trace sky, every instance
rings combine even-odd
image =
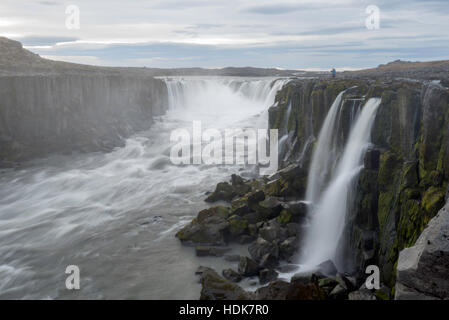
[[[367,0],[172,0],[75,0],[71,1],[33,0],[0,0],[0,35],[23,42],[24,47],[47,58],[72,62],[108,66],[126,66],[171,68],[186,67],[219,68],[229,66],[273,67],[286,69],[327,70],[333,67],[340,69],[352,69],[372,67],[395,60],[425,61],[449,59],[449,0],[443,0]],[[376,12],[366,10],[368,6],[376,6],[379,10],[378,28],[374,21]],[[77,17],[68,5],[79,9],[79,26],[73,17]]]

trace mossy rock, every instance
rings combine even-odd
[[[239,216],[235,215],[233,215],[228,219],[229,225],[229,232],[232,237],[236,237],[243,234],[247,231],[248,225],[248,221]]]
[[[429,215],[431,217],[433,217],[444,204],[445,196],[445,189],[441,187],[439,187],[431,186],[431,187],[427,189],[423,196],[422,201],[422,205],[423,207]]]
[[[202,210],[199,212],[196,219],[200,223],[204,221],[208,218],[214,216],[226,219],[229,217],[230,213],[230,208],[223,206],[215,206],[210,208]]]
[[[280,215],[276,218],[278,223],[282,224],[286,224],[290,222],[291,222],[292,218],[292,214],[289,210],[285,210],[285,209],[281,211]]]

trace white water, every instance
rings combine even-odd
[[[316,203],[318,198],[324,187],[327,179],[333,167],[333,162],[335,159],[334,137],[337,119],[341,105],[342,97],[345,91],[341,91],[330,108],[321,128],[312,158],[311,165],[308,176],[306,196],[306,201],[312,203]]]
[[[363,167],[362,163],[364,154],[370,143],[371,128],[381,99],[373,98],[367,102],[358,116],[349,136],[342,156],[336,168],[335,173],[325,190],[314,203],[311,220],[304,242],[303,253],[300,261],[302,265],[313,267],[322,262],[329,259],[335,261],[337,250],[342,233],[344,229],[347,210],[349,204],[348,199],[353,188],[353,183],[358,174]],[[329,142],[329,136],[332,132],[325,127],[326,123],[325,121],[322,131],[326,134],[320,134],[320,140],[317,145],[326,146]],[[314,155],[314,159],[326,158],[328,150],[324,148],[317,148]],[[335,110],[330,109],[328,119],[333,119]],[[335,100],[340,104],[341,95]],[[333,126],[332,121],[326,124]]]
[[[181,226],[191,220],[197,212],[208,205],[204,202],[205,192],[213,190],[217,182],[229,179],[230,174],[238,172],[241,167],[201,165],[189,166],[173,166],[169,159],[170,146],[169,139],[171,130],[192,127],[192,120],[200,120],[204,127],[226,128],[231,127],[267,127],[266,110],[273,103],[275,93],[287,80],[231,78],[178,78],[167,80],[170,95],[170,111],[154,123],[151,128],[128,139],[124,148],[117,148],[111,153],[96,153],[67,156],[54,156],[34,162],[21,169],[0,171],[0,298],[85,298],[198,299],[200,287],[193,273],[198,265],[210,265],[218,270],[231,266],[221,259],[196,257],[192,248],[182,246],[174,236]],[[79,265],[81,273],[81,290],[74,292],[65,289],[65,267],[71,264]]]

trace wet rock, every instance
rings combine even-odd
[[[246,220],[247,220],[249,224],[255,224],[259,222],[263,221],[263,217],[260,213],[254,212],[249,212],[251,213],[244,214],[242,217]]]
[[[346,288],[339,284],[329,293],[329,298],[331,299],[340,300],[344,300],[347,296],[347,292]]]
[[[213,269],[208,268],[203,270],[200,278],[200,282],[202,286],[200,300],[248,300],[253,298],[252,294],[247,292],[237,285],[218,275]]]
[[[280,242],[286,239],[287,237],[287,231],[285,228],[281,228],[280,224],[275,220],[272,220],[267,223],[264,224],[259,230],[259,236],[269,242],[273,242],[277,241]]]
[[[330,260],[326,260],[318,265],[318,267],[321,271],[324,274],[328,276],[334,276],[336,275],[338,271],[334,263]]]
[[[293,264],[284,264],[286,265],[282,265],[277,269],[282,273],[289,273],[294,271],[298,269],[298,266]]]
[[[238,175],[234,174],[232,174],[231,177],[231,183],[233,186],[242,185],[245,183],[244,179]]]
[[[380,151],[376,149],[370,149],[365,152],[364,161],[364,165],[365,169],[370,170],[378,170],[379,166],[380,158]]]
[[[243,234],[247,231],[248,223],[248,221],[239,216],[235,215],[231,217],[230,217],[228,221],[229,223],[229,232],[232,239],[236,239],[239,236]]]
[[[211,256],[220,257],[224,255],[224,254],[232,249],[228,248],[218,247],[200,246],[196,246],[195,248],[196,254],[198,257]]]
[[[287,231],[287,236],[290,237],[295,237],[299,238],[300,233],[301,229],[301,225],[297,223],[289,223],[286,225]]]
[[[348,298],[348,300],[376,300],[376,298],[374,294],[369,290],[365,288],[366,289],[360,289],[349,293]]]
[[[290,237],[285,240],[280,244],[279,248],[280,252],[280,256],[284,259],[288,259],[294,255],[297,251],[298,250],[297,239],[296,237]]]
[[[176,235],[183,243],[193,243],[213,245],[222,245],[226,244],[226,237],[229,228],[229,224],[225,218],[227,215],[227,211],[223,209],[224,207],[214,208],[204,210],[199,213],[196,219],[181,229]]]
[[[253,259],[256,261],[261,261],[264,255],[268,254],[268,253],[272,255],[274,257],[279,257],[279,250],[277,245],[273,243],[271,243],[260,237],[248,247],[248,251]]]
[[[275,218],[280,214],[283,209],[282,203],[276,198],[274,197],[267,197],[267,198],[256,205],[252,205],[251,208],[257,212],[259,212],[264,218],[265,219],[270,219]]]
[[[239,263],[238,267],[238,271],[241,275],[246,276],[253,276],[258,275],[259,269],[259,265],[255,261],[248,257],[242,256]]]
[[[286,297],[287,300],[326,300],[326,294],[324,290],[319,287],[316,283],[312,283],[304,284],[298,282],[290,283]]]
[[[265,200],[265,194],[262,190],[258,190],[248,195],[248,199],[247,200],[250,207],[257,204],[262,201]]]
[[[308,205],[303,201],[291,201],[287,203],[287,211],[290,215],[290,219],[285,222],[297,222],[295,223],[301,222],[307,217],[308,207]]]
[[[318,269],[316,270],[301,272],[301,271],[295,274],[291,279],[291,283],[307,284],[312,283],[318,283],[319,278],[324,278],[324,276],[320,274]]]
[[[254,241],[256,237],[249,235],[244,234],[240,236],[237,241],[240,244],[248,244]]]
[[[261,259],[259,263],[261,267],[266,268],[273,268],[277,266],[279,261],[278,262],[278,257],[275,256],[271,253],[266,253]]]
[[[259,283],[263,285],[277,279],[278,275],[278,274],[275,270],[266,268],[259,271]]]
[[[339,283],[333,278],[324,278],[318,280],[318,286],[321,288],[329,295],[332,291]]]
[[[230,281],[235,282],[239,282],[242,280],[242,276],[237,272],[232,269],[228,268],[230,269],[224,269],[222,272],[223,277]]]
[[[247,204],[245,203],[241,204],[240,204],[236,207],[232,209],[232,214],[234,215],[243,216],[251,212],[251,210]]]
[[[279,280],[271,282],[268,286],[262,287],[257,289],[255,293],[256,295],[256,300],[285,300],[287,296],[288,290],[290,286],[290,283],[280,280]]]
[[[222,200],[223,201],[231,201],[237,194],[234,189],[229,183],[225,182],[221,182],[217,184],[215,191],[208,196],[205,200],[207,202],[214,202]]]

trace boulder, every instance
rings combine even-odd
[[[234,186],[243,185],[245,182],[243,178],[238,175],[234,174],[232,174],[231,177],[231,182],[232,186]]]
[[[251,277],[249,276],[253,276],[258,275],[259,269],[259,265],[255,261],[248,257],[242,256],[239,263],[238,267],[238,271],[241,275]]]
[[[290,283],[280,280],[275,280],[277,281],[270,282],[269,285],[257,289],[255,293],[256,297],[256,300],[285,300],[290,286]]]
[[[202,286],[200,300],[248,300],[253,298],[252,294],[247,292],[237,285],[225,279],[217,274],[214,270],[209,268],[205,268],[202,272],[200,278],[200,282]]]
[[[224,269],[222,272],[223,277],[232,282],[239,282],[242,280],[242,276],[237,272],[232,269],[228,268],[230,269]]]
[[[338,300],[342,300],[346,299],[347,295],[347,289],[340,284],[337,284],[334,288],[329,294],[329,298],[332,299]]]
[[[302,283],[295,282],[290,284],[286,297],[287,300],[326,300],[326,292],[322,289],[315,283],[302,284]]]
[[[298,248],[297,239],[296,237],[289,237],[280,244],[279,248],[281,257],[286,260],[290,258],[296,253]]]
[[[276,218],[280,214],[283,209],[283,205],[282,204],[276,197],[271,197],[271,196],[266,198],[262,201],[257,204],[254,204],[250,206],[253,210],[259,213],[263,216],[264,219],[269,219]]]
[[[218,257],[222,256],[227,252],[231,250],[230,248],[217,247],[203,246],[197,246],[195,247],[196,255],[200,257],[209,256],[213,256]]]
[[[248,247],[248,251],[253,259],[256,261],[260,262],[265,255],[269,253],[270,254],[274,257],[277,258],[279,257],[279,249],[277,245],[273,243],[271,243],[260,237],[255,241]]]
[[[248,204],[250,207],[257,204],[262,201],[265,200],[265,193],[261,190],[257,190],[257,191],[250,193],[247,200]]]
[[[274,241],[280,242],[286,239],[287,237],[287,229],[281,227],[279,223],[275,220],[268,221],[270,222],[264,224],[259,230],[259,236],[269,242],[276,242]]]
[[[232,239],[236,239],[239,236],[243,234],[247,231],[248,223],[248,221],[239,216],[235,215],[234,215],[228,219],[229,225],[229,233]]]
[[[213,245],[226,245],[226,238],[230,224],[219,214],[209,212],[200,215],[190,223],[182,228],[176,235],[183,243],[195,243]]]
[[[408,299],[412,298],[421,299],[449,299],[449,281],[447,275],[449,268],[449,201],[429,223],[419,237],[414,246],[404,249],[400,252],[397,267],[397,277],[395,295],[395,300]]]
[[[326,260],[318,265],[318,269],[324,274],[328,276],[334,276],[336,275],[338,271],[335,265],[332,260]]]
[[[278,275],[278,274],[275,270],[266,268],[265,268],[259,271],[259,283],[262,285],[270,282],[277,279]]]
[[[237,194],[235,191],[234,187],[227,182],[221,182],[217,184],[215,191],[208,196],[205,200],[207,202],[226,201],[231,201]]]
[[[374,294],[369,290],[365,288],[366,289],[360,289],[349,293],[348,298],[348,300],[376,300],[376,298]]]
[[[261,259],[259,263],[260,266],[264,268],[273,268],[277,266],[279,262],[278,259],[279,258],[275,256],[271,253],[266,253]]]

